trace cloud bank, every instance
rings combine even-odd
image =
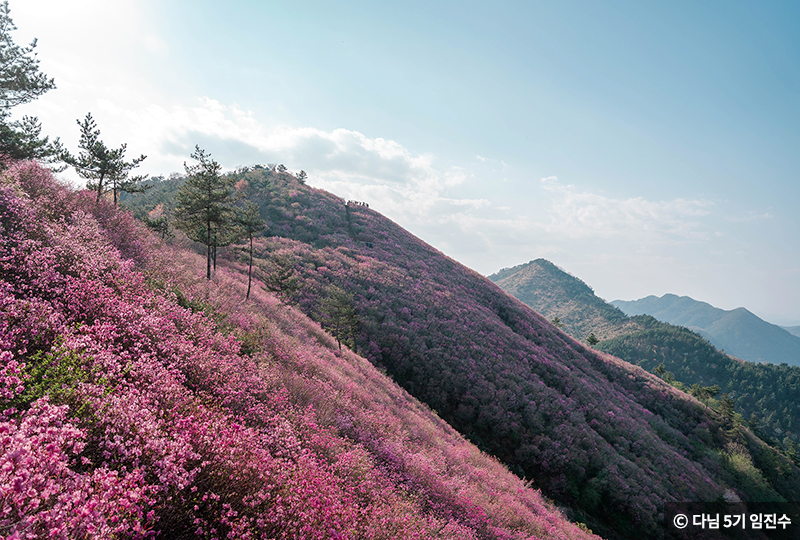
[[[559,233],[572,238],[615,238],[645,241],[668,241],[707,240],[712,236],[702,219],[711,214],[715,203],[707,200],[679,198],[665,201],[653,201],[640,197],[613,198],[578,189],[573,186],[560,184],[556,176],[541,179],[542,190],[551,195],[550,218],[545,227],[548,232]]]
[[[105,113],[131,125],[130,135],[154,149],[152,166],[178,171],[197,143],[228,169],[251,164],[282,163],[293,171],[306,170],[310,183],[346,198],[369,201],[372,206],[457,257],[490,253],[500,246],[508,250],[552,252],[595,239],[636,248],[691,242],[705,242],[715,236],[706,220],[716,210],[713,201],[685,198],[657,201],[639,197],[614,198],[559,182],[556,176],[542,178],[530,191],[504,197],[492,191],[492,186],[515,179],[513,168],[500,160],[479,156],[467,164],[444,164],[434,155],[414,152],[399,142],[346,129],[322,130],[314,127],[264,126],[250,111],[203,97],[192,106],[180,105],[169,107],[151,105],[139,110],[124,110],[108,102],[100,104]],[[537,201],[535,206],[514,204],[514,199]]]

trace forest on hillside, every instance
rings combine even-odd
[[[716,349],[703,337],[690,329],[665,323],[644,315],[628,317],[617,308],[595,295],[589,286],[547,260],[537,260],[501,271],[489,277],[505,290],[553,321],[561,330],[578,340],[586,341],[589,336],[596,336],[595,348],[612,354],[657,375],[681,390],[701,398],[712,388],[717,389],[709,403],[716,407],[718,398],[731,399],[740,418],[763,439],[782,451],[796,463],[800,463],[797,447],[800,442],[800,405],[796,400],[799,394],[800,366],[745,362]]]
[[[796,462],[800,462],[798,447],[800,440],[800,404],[797,399],[800,394],[800,368],[784,364],[778,365],[738,361],[718,351],[704,339],[688,329],[659,322],[647,316],[635,316],[634,320],[640,321],[645,329],[638,332],[601,342],[598,348],[652,372],[661,364],[670,373],[674,380],[682,382],[688,392],[692,385],[707,386],[718,386],[720,394],[726,394],[734,400],[737,410],[755,433],[764,440],[783,450]]]

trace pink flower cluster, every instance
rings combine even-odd
[[[0,487],[1,501],[0,530],[12,532],[9,538],[108,538],[117,535],[144,537],[153,521],[153,515],[145,516],[142,510],[151,502],[140,472],[120,476],[117,472],[101,466],[82,474],[74,470],[80,467],[80,456],[84,449],[86,434],[67,419],[67,406],[53,406],[44,397],[32,403],[30,408],[13,421],[0,422]]]

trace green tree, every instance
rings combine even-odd
[[[21,47],[14,43],[10,33],[17,28],[11,19],[8,0],[0,3],[0,154],[15,159],[38,159],[46,163],[55,163],[61,150],[60,140],[49,141],[48,137],[41,137],[41,125],[37,118],[26,116],[20,121],[10,121],[11,108],[34,100],[55,87],[54,79],[48,77],[39,71],[39,62],[34,51],[37,43],[36,38],[26,47]]]
[[[716,385],[704,387],[697,384],[693,384],[691,388],[689,393],[701,401],[707,406],[709,399],[717,395],[720,391],[720,387]]]
[[[212,227],[212,249],[211,253],[212,263],[212,268],[215,273],[216,267],[218,248],[230,245],[238,241],[241,236],[239,227],[235,220],[236,210],[231,208],[227,219],[219,223],[215,223]],[[230,200],[233,202],[233,198]]]
[[[783,447],[785,452],[788,457],[797,463],[800,456],[798,452],[796,443],[787,435],[783,440]]]
[[[250,201],[246,201],[243,208],[235,215],[234,220],[240,231],[249,241],[249,258],[248,285],[246,299],[248,299],[251,291],[253,256],[253,239],[255,234],[261,231],[265,228],[265,223],[260,214],[258,205]]]
[[[161,235],[162,240],[169,236],[170,237],[174,236],[171,229],[170,222],[170,211],[163,203],[159,203],[155,208],[142,216],[142,220],[148,228]]]
[[[551,322],[555,327],[559,328],[563,328],[564,326],[562,322],[560,321],[559,317],[554,317]]]
[[[170,229],[170,225],[168,219],[165,214],[153,219],[146,215],[143,220],[144,224],[150,229],[161,236],[162,240],[168,236],[172,237],[173,235]]]
[[[230,226],[234,211],[233,206],[232,188],[235,181],[234,177],[221,175],[221,166],[197,145],[191,157],[200,163],[191,166],[183,164],[188,177],[177,193],[178,204],[175,210],[176,219],[175,226],[185,232],[191,240],[202,243],[206,246],[207,266],[207,279],[211,279],[212,253],[220,236],[220,232]]]
[[[592,347],[599,343],[599,339],[595,336],[593,332],[589,334],[591,335],[587,338],[587,343]]]
[[[735,413],[734,402],[732,398],[726,393],[721,395],[719,402],[719,411],[718,411],[723,418],[726,424],[730,425],[734,423]]]
[[[129,162],[124,161],[127,144],[122,144],[118,149],[109,149],[100,138],[100,131],[89,112],[83,122],[77,120],[81,133],[79,144],[81,151],[77,157],[64,150],[61,154],[61,159],[66,163],[74,167],[80,177],[87,179],[87,188],[96,191],[98,202],[103,192],[113,191],[114,206],[118,204],[118,192],[143,192],[151,186],[138,185],[147,176],[136,176],[128,179],[129,172],[138,166],[147,157],[143,154]]]
[[[273,271],[269,272],[265,278],[264,283],[267,289],[275,293],[283,302],[288,303],[294,296],[300,288],[299,281],[296,275],[291,261],[285,257],[277,257],[272,260]]]
[[[332,284],[328,289],[326,298],[321,301],[320,311],[323,317],[323,325],[335,336],[340,350],[342,343],[355,350],[355,340],[358,327],[359,319],[353,305],[353,295]]]
[[[659,377],[664,377],[662,376],[666,373],[666,369],[664,364],[662,361],[654,370],[654,374],[655,374]]]

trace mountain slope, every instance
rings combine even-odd
[[[211,282],[202,279],[203,260],[180,245],[161,245],[141,229],[128,214],[86,192],[73,193],[56,183],[49,172],[31,163],[15,163],[0,174],[0,430],[0,530],[10,538],[238,538],[347,539],[442,538],[459,539],[591,538],[500,464],[484,454],[362,358],[349,351],[337,351],[334,340],[314,322],[268,293],[256,290],[248,303],[243,302],[246,276],[220,268]]]
[[[601,337],[614,336],[600,342],[595,347],[653,372],[660,364],[678,380],[688,385],[717,386],[735,400],[736,407],[760,434],[796,457],[796,446],[800,441],[800,407],[796,399],[800,391],[800,367],[743,362],[718,351],[702,337],[689,329],[661,322],[649,316],[620,317],[620,311],[594,295],[590,288],[578,279],[545,260],[539,260],[502,271],[490,277],[512,294],[519,295],[536,310],[544,310],[547,315],[560,316],[563,330],[577,339],[584,339],[590,330]],[[699,314],[694,320],[702,318]]]
[[[687,327],[699,332],[717,347],[737,357],[754,362],[786,363],[790,365],[800,366],[800,337],[793,335],[781,327],[766,322],[744,308],[739,308],[732,310],[723,310],[685,296],[667,294],[661,297],[650,296],[634,301],[614,300],[613,304],[629,315],[648,314],[662,321]]]
[[[718,386],[721,393],[728,394],[735,402],[736,410],[742,414],[751,428],[761,437],[800,461],[796,449],[800,439],[800,404],[796,401],[800,391],[800,368],[793,366],[746,362],[721,353],[703,338],[689,329],[660,322],[649,316],[636,316],[632,318],[645,326],[641,331],[607,340],[598,344],[598,348],[653,372],[660,364],[678,380],[688,385]]]
[[[549,320],[557,317],[569,335],[583,341],[592,333],[601,340],[610,338],[639,329],[636,325],[630,322],[623,312],[596,296],[591,288],[582,281],[560,269],[546,259],[538,259],[525,264],[503,270],[487,277],[505,291],[529,306]]]
[[[321,307],[332,284],[350,293],[361,320],[355,348],[437,412],[454,427],[532,482],[595,530],[614,538],[632,538],[660,531],[663,502],[673,500],[714,500],[730,488],[744,499],[780,500],[799,497],[800,470],[741,428],[734,447],[723,420],[691,398],[641,370],[608,355],[586,349],[480,275],[455,262],[363,204],[347,207],[343,199],[307,186],[290,175],[267,168],[257,167],[237,173],[239,193],[258,203],[268,223],[270,237],[256,240],[258,278],[265,281],[279,267],[292,270],[303,286],[293,299],[304,312],[325,322]],[[760,472],[755,477],[734,467],[742,460]],[[247,259],[243,255],[229,263],[243,270]],[[789,476],[776,476],[777,466]]]

